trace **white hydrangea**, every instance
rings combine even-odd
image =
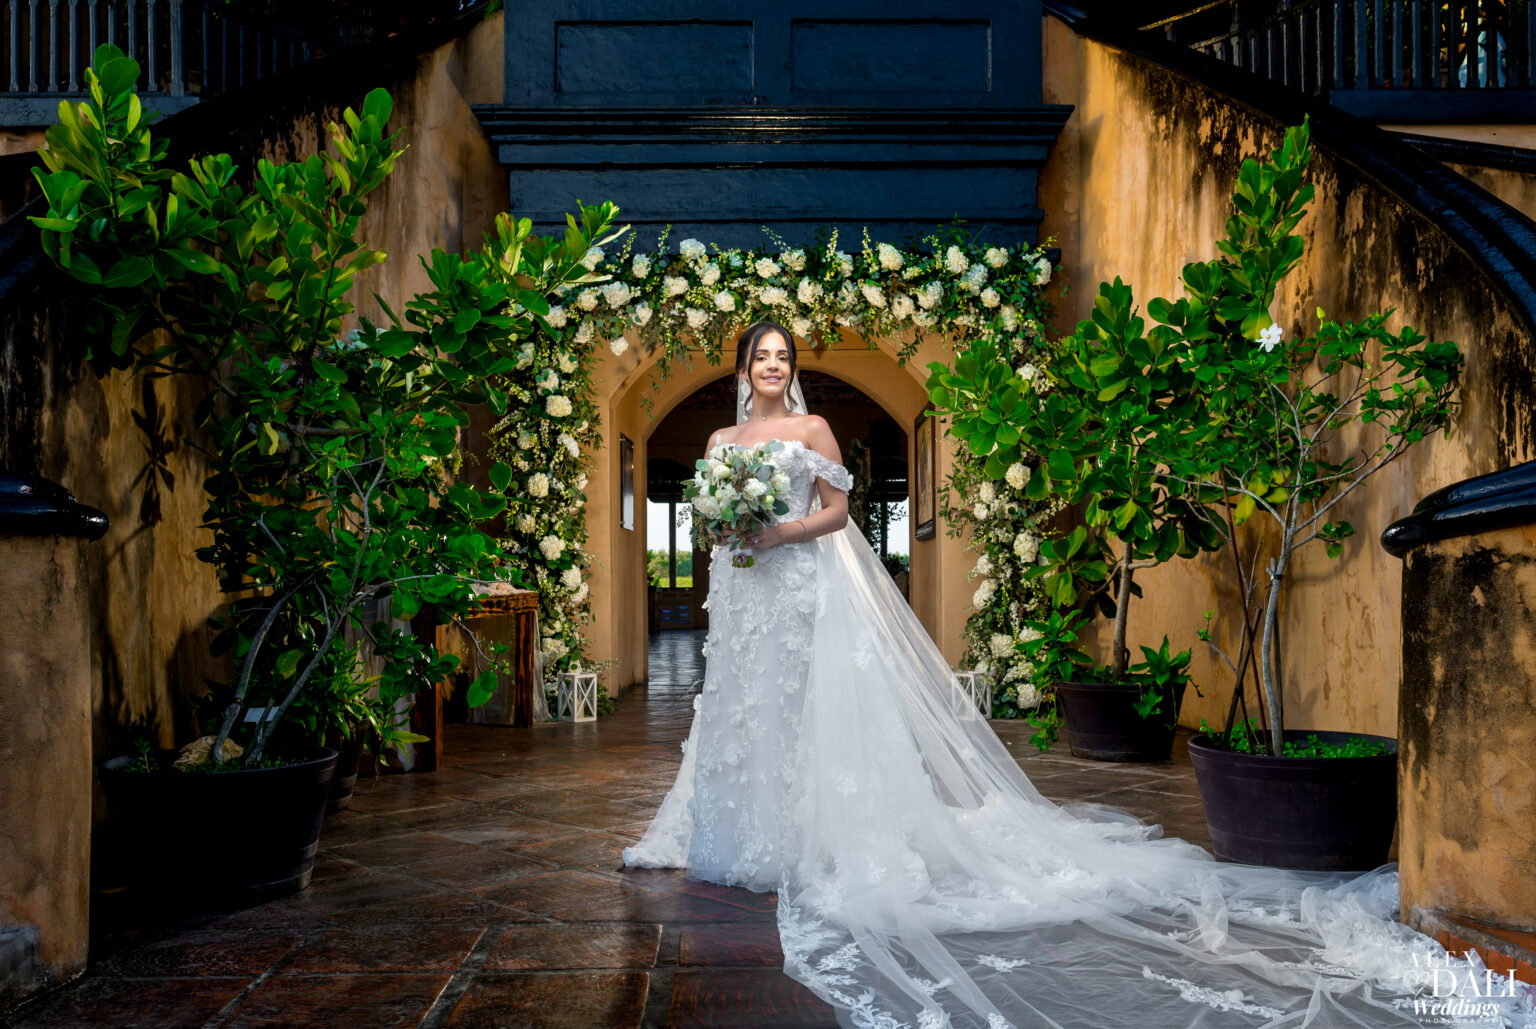
[[[989,481],[984,481],[980,484],[979,491],[979,497],[982,502],[989,505],[995,502],[996,498],[996,491],[993,482]]]
[[[1000,296],[994,288],[988,286],[981,294],[981,300],[984,306],[988,308],[997,308],[1000,303]]]
[[[631,321],[637,326],[643,327],[650,321],[654,313],[654,309],[648,303],[642,302],[632,309]]]
[[[985,520],[990,514],[990,506],[984,503],[978,502],[973,507],[973,517],[979,521]]]
[[[982,264],[978,263],[970,266],[963,276],[963,284],[966,289],[973,293],[979,292],[988,279],[988,269]]]
[[[579,568],[572,567],[564,570],[561,574],[560,580],[562,585],[567,589],[574,590],[578,588],[582,582],[582,576]]]
[[[958,246],[952,245],[945,252],[945,267],[952,275],[963,275],[970,266],[969,260]]]
[[[903,266],[904,260],[903,256],[899,250],[887,243],[881,243],[876,246],[879,265],[886,271],[897,271]]]
[[[578,345],[585,345],[591,342],[595,331],[593,324],[590,320],[583,320],[578,327],[573,339]]]
[[[743,267],[743,259],[740,253],[735,251],[731,251],[728,256],[728,261],[732,268],[739,269]]]
[[[578,457],[580,450],[578,441],[573,437],[568,434],[562,433],[557,439],[557,444],[563,447],[572,458]]]
[[[973,595],[973,606],[978,609],[985,608],[992,600],[995,590],[995,584],[992,579],[987,578],[980,581]]]
[[[573,355],[563,352],[557,357],[557,364],[561,373],[570,374],[575,372],[580,365]]]
[[[1025,683],[1018,686],[1017,690],[1018,698],[1017,706],[1022,709],[1032,709],[1039,705],[1041,697],[1037,688],[1032,683]]]
[[[989,642],[989,650],[994,658],[1004,658],[1014,651],[1014,640],[1008,635],[999,633],[991,634]]]
[[[557,660],[565,655],[568,651],[567,645],[555,637],[547,637],[543,640],[542,647],[543,655],[546,662]]]
[[[989,556],[984,553],[980,555],[975,567],[976,574],[984,577],[991,574],[992,566]]]
[[[1009,254],[1007,250],[1002,248],[988,248],[985,253],[984,258],[987,265],[994,269],[998,269],[1004,266],[1007,262]]]
[[[638,255],[633,258],[631,265],[631,271],[633,276],[637,279],[643,279],[648,276],[651,269],[651,261],[648,255]]]
[[[689,328],[697,330],[703,327],[708,321],[708,317],[707,313],[699,309],[689,307],[685,312],[685,319]]]
[[[582,582],[580,586],[571,598],[572,603],[578,605],[585,601],[589,591],[589,586],[586,582]]]
[[[553,417],[566,417],[572,413],[573,405],[569,398],[563,395],[555,394],[546,399],[546,412]]]
[[[792,271],[798,272],[803,271],[806,265],[807,258],[804,250],[798,248],[780,254],[779,260],[782,265]]]
[[[585,312],[593,311],[597,307],[599,299],[599,295],[597,291],[593,289],[586,289],[577,294],[576,301],[576,306],[581,310]]]
[[[601,287],[600,292],[610,308],[617,309],[628,303],[632,296],[631,290],[628,284],[621,280],[615,280]]]
[[[878,286],[871,283],[861,283],[860,290],[868,303],[875,308],[884,308],[886,304],[886,298],[882,289]]]
[[[518,471],[527,472],[532,466],[524,454],[519,453],[513,457],[513,464]]]
[[[1031,533],[1025,531],[1017,534],[1014,539],[1012,549],[1021,562],[1028,564],[1033,564],[1037,558],[1039,551],[1039,539]]]
[[[549,494],[550,479],[544,472],[536,472],[529,477],[527,484],[527,491],[530,496],[536,498],[544,498]]]
[[[696,239],[691,238],[682,241],[679,245],[679,253],[685,260],[694,261],[703,259],[707,253],[707,249],[703,243]]]
[[[943,286],[937,282],[929,282],[922,287],[917,296],[919,306],[925,311],[934,307],[943,297]]]
[[[558,329],[563,327],[567,324],[568,316],[566,310],[562,307],[557,305],[552,307],[544,319],[550,327]]]
[[[715,295],[713,299],[714,304],[717,309],[723,312],[733,312],[736,308],[736,300],[733,294],[727,290],[722,290]]]
[[[563,540],[552,534],[542,538],[539,544],[539,549],[547,561],[554,561],[562,555],[566,546]]]
[[[787,291],[783,287],[769,286],[763,288],[759,293],[759,298],[762,303],[769,306],[779,306],[787,302],[789,298]]]
[[[846,278],[852,274],[854,265],[852,257],[847,253],[842,251],[838,251],[834,254],[833,263],[839,276]]]
[[[1032,384],[1035,380],[1038,374],[1038,369],[1032,363],[1024,363],[1017,369],[1017,373],[1020,378],[1024,379],[1026,383]]]
[[[700,281],[705,286],[710,286],[715,284],[719,280],[721,273],[719,266],[715,262],[710,262],[703,267],[700,272]]]
[[[519,350],[516,360],[516,366],[520,369],[525,368],[531,365],[534,359],[534,353],[531,345],[526,345]]]
[[[1031,282],[1038,286],[1047,284],[1050,280],[1053,270],[1050,261],[1043,256],[1036,260]]]
[[[803,339],[807,337],[812,330],[813,324],[809,317],[800,316],[792,319],[790,327],[792,332]]]
[[[590,271],[595,270],[597,266],[601,263],[605,256],[604,252],[601,247],[593,246],[586,254],[580,263]]]
[[[1016,490],[1023,489],[1029,481],[1031,474],[1029,467],[1021,462],[1015,462],[1006,470],[1005,477],[1008,484]]]
[[[664,276],[663,281],[664,297],[669,298],[685,293],[689,287],[688,281],[684,277],[670,276]]]
[[[526,429],[524,429],[519,432],[517,443],[520,449],[530,449],[535,445],[536,439],[532,432]]]
[[[891,310],[898,319],[904,320],[912,317],[915,312],[915,305],[911,297],[905,294],[899,294],[892,298]]]
[[[1011,333],[1016,331],[1019,323],[1016,310],[1010,305],[1003,305],[999,312],[999,317],[1004,331]]]
[[[754,269],[757,275],[761,278],[767,279],[779,274],[781,269],[780,265],[768,257],[758,258],[754,264]]]
[[[824,291],[820,284],[808,278],[802,278],[797,286],[796,295],[800,302],[806,304],[811,304],[821,297]]]
[[[584,472],[577,477],[575,484],[577,489],[584,491],[588,484],[588,474]]]
[[[536,527],[536,520],[532,514],[525,513],[517,516],[515,522],[515,526],[518,531],[526,534],[534,531]]]

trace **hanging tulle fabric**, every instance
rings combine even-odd
[[[814,542],[769,548],[755,569],[712,566],[707,676],[676,783],[642,842],[624,852],[627,864],[687,868],[691,877],[778,891],[777,915],[786,971],[836,1007],[841,1024],[857,1027],[1163,1029],[1194,1027],[1382,1027],[1439,1024],[1433,1004],[1483,1005],[1484,1024],[1536,1028],[1530,989],[1510,984],[1508,997],[1435,997],[1434,987],[1454,980],[1465,992],[1472,967],[1396,921],[1396,875],[1390,868],[1352,878],[1217,863],[1204,851],[1110,808],[1059,807],[1041,795],[954,681],[947,664],[858,530],[851,525]],[[846,491],[848,472],[814,451],[787,447],[798,484],[814,474]]]

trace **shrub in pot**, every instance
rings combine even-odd
[[[379,300],[390,324],[343,334],[357,277],[386,257],[356,239],[367,196],[385,181],[399,155],[385,129],[392,102],[378,89],[330,131],[334,151],[287,163],[259,162],[247,186],[226,154],[202,157],[173,172],[133,89],[139,65],[105,45],[88,72],[89,100],[60,104],[60,123],[49,129],[39,177],[49,210],[37,223],[46,253],[80,289],[65,305],[72,329],[92,339],[99,363],[156,375],[194,375],[208,386],[208,400],[196,414],[210,464],[204,525],[213,540],[198,556],[213,565],[231,602],[216,620],[217,644],[234,664],[231,681],[217,686],[203,759],[187,772],[169,771],[161,754],[107,763],[109,802],[128,814],[126,847],[169,880],[237,894],[301,887],[307,879],[335,752],[274,752],[280,736],[317,745],[354,720],[368,723],[385,743],[412,738],[395,717],[397,704],[439,680],[456,664],[410,633],[366,616],[377,598],[388,597],[396,619],[428,609],[447,619],[471,609],[474,584],[499,577],[499,545],[478,526],[505,508],[504,494],[475,488],[452,475],[471,404],[505,412],[510,398],[498,379],[516,367],[515,347],[535,330],[555,288],[593,280],[582,260],[612,223],[612,205],[585,209],[562,241],[532,238],[529,223],[501,216],[483,252],[462,257],[435,251],[426,266],[434,289],[409,301],[403,323]],[[308,843],[289,846],[298,829],[241,830],[220,843],[209,810],[238,811],[253,803],[245,792],[317,763],[315,779],[292,797],[264,805],[306,828]],[[295,857],[284,876],[258,861],[253,876],[205,882],[194,873],[262,845],[265,836]],[[353,671],[359,641],[381,659],[381,672],[364,684]],[[471,703],[490,695],[495,663],[471,686]],[[167,792],[158,802],[129,798],[130,790]],[[489,477],[505,485],[510,469],[497,464]]]

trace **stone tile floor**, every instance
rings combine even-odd
[[[352,808],[328,819],[311,887],[298,894],[254,908],[173,924],[132,924],[104,934],[87,975],[16,1016],[15,1027],[328,1027],[545,1027],[549,1029],[764,1027],[815,1029],[836,1025],[829,1009],[781,973],[771,896],[688,881],[680,872],[622,870],[618,851],[641,834],[672,781],[692,711],[690,686],[677,678],[622,697],[618,714],[594,723],[541,725],[527,730],[462,726],[449,728],[442,771],[361,781]],[[1044,794],[1055,800],[1107,802],[1164,825],[1167,832],[1209,845],[1195,785],[1181,739],[1173,763],[1111,766],[1033,750],[1027,725],[993,723]]]

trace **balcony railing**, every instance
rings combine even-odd
[[[1401,121],[1531,120],[1536,108],[1536,0],[1483,0],[1471,3],[1441,0],[1309,0],[1285,5],[1263,22],[1194,42],[1180,37],[1177,18],[1157,25],[1173,38],[1226,62],[1370,118]]]
[[[60,97],[84,94],[84,72],[97,45],[112,42],[137,59],[142,67],[139,89],[147,107],[175,110],[203,98],[235,89],[309,60],[312,48],[309,39],[281,27],[234,17],[225,9],[187,0],[13,0],[0,6],[0,125],[52,124]]]

